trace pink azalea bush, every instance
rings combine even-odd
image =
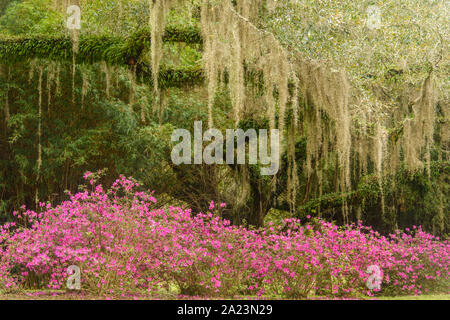
[[[248,295],[294,298],[305,297],[314,295],[332,297],[372,295],[378,290],[369,290],[366,283],[370,275],[366,271],[369,266],[376,265],[382,270],[381,292],[385,294],[419,294],[432,290],[448,290],[450,250],[449,241],[441,241],[417,227],[407,233],[399,232],[386,237],[360,224],[339,227],[323,220],[312,218],[302,225],[299,219],[286,219],[282,225],[270,225],[256,231],[233,225],[210,212],[194,214],[188,209],[171,207],[166,209],[155,209],[156,200],[151,193],[137,191],[139,185],[135,180],[121,176],[108,190],[96,184],[94,174],[87,172],[84,177],[89,182],[91,190],[86,190],[70,196],[69,200],[54,208],[41,203],[41,211],[24,210],[15,213],[17,222],[0,226],[0,289],[24,287],[58,289],[66,287],[68,265],[78,265],[81,269],[82,290],[96,294],[127,294],[141,292],[153,292],[176,287],[180,294],[226,297]],[[214,203],[210,202],[210,210],[214,210]]]

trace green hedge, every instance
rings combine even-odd
[[[123,64],[130,64],[130,61],[137,61],[143,50],[149,46],[151,39],[149,30],[141,30],[126,38],[117,37],[88,35],[90,36],[81,36],[79,40],[79,52],[77,55],[77,63],[92,63],[100,61],[105,61],[110,64],[118,65]],[[14,63],[36,58],[41,59],[48,59],[58,61],[72,60],[72,40],[67,37],[36,36],[31,38],[0,38],[0,60],[3,64]],[[196,28],[192,27],[183,28],[177,27],[167,27],[164,37],[164,41],[169,42],[183,42],[191,44],[199,44],[202,42],[200,33]]]
[[[81,36],[79,40],[79,47],[76,59],[76,64],[90,64],[103,61],[111,65],[120,65],[129,66],[136,65],[138,79],[142,79],[146,82],[152,83],[151,68],[144,63],[138,62],[140,57],[144,51],[149,49],[151,39],[149,30],[140,30],[126,38],[106,36]],[[2,64],[18,64],[26,62],[32,59],[39,59],[66,62],[71,62],[73,58],[73,44],[71,39],[67,37],[36,36],[32,38],[0,38],[0,60]],[[159,78],[160,87],[183,87],[198,84],[204,81],[203,70],[199,67],[181,67],[176,69],[161,70]],[[164,36],[164,42],[183,42],[191,44],[201,44],[202,40],[199,30],[194,27],[167,27]]]

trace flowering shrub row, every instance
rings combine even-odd
[[[297,298],[315,295],[356,297],[375,294],[365,285],[370,275],[366,271],[369,266],[376,265],[382,270],[382,294],[420,294],[429,290],[448,288],[450,244],[426,233],[418,226],[405,233],[399,231],[387,238],[360,224],[340,227],[319,219],[310,219],[302,225],[298,219],[286,219],[282,225],[269,224],[266,228],[255,231],[233,225],[210,212],[206,214],[195,214],[183,208],[154,209],[156,201],[151,193],[137,192],[138,182],[121,176],[107,191],[95,183],[94,174],[88,173],[84,176],[91,184],[91,191],[83,191],[71,196],[69,200],[54,208],[41,203],[41,213],[24,209],[15,213],[17,222],[0,226],[0,289],[23,287],[65,289],[68,265],[78,265],[81,269],[82,289],[95,294],[126,294],[159,291],[176,287],[180,294],[228,297],[254,295],[287,298]],[[209,209],[215,209],[212,202]]]

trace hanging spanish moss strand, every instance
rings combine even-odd
[[[57,96],[61,96],[60,78],[61,69],[61,65],[58,61],[57,63],[55,79],[56,84],[55,85],[55,92]]]
[[[413,118],[408,118],[404,121],[403,128],[404,132],[403,136],[404,160],[408,167],[413,170],[425,168],[429,177],[430,176],[431,160],[430,153],[432,145],[434,141],[433,137],[436,112],[435,90],[433,78],[433,74],[431,72],[423,82],[419,96],[414,102],[413,107]],[[424,154],[424,161],[421,160],[421,154]]]
[[[52,83],[54,83],[55,79],[55,65],[53,62],[48,65],[47,78],[47,86],[46,84],[47,90],[47,113],[50,114],[50,109],[52,97],[51,92],[52,94]]]
[[[84,110],[85,100],[86,95],[87,95],[89,83],[88,82],[87,76],[84,71],[83,73],[82,71],[82,83],[81,100],[81,109]]]
[[[380,191],[382,215],[384,219],[385,213],[385,199],[383,187],[383,162],[384,152],[386,141],[387,136],[379,122],[376,125],[374,141],[374,152],[373,150],[374,160]]]
[[[71,33],[72,43],[72,103],[75,104],[75,86],[76,66],[76,60],[79,49],[79,30],[75,29],[72,29],[70,35]],[[80,7],[80,3],[79,0],[74,0],[74,4]],[[69,4],[67,1],[65,8],[66,6],[66,11]]]
[[[110,69],[106,62],[102,60],[101,65],[101,70],[105,75],[106,88],[105,89],[106,96],[109,100],[110,96],[111,78],[111,74]]]
[[[130,83],[129,100],[129,105],[131,105],[132,106],[135,102],[135,92],[136,74],[136,67],[135,65],[130,68],[128,68],[128,79]]]
[[[296,212],[296,198],[299,182],[297,171],[297,165],[295,155],[295,142],[296,130],[295,121],[293,117],[289,130],[290,132],[288,136],[288,154],[287,152],[288,160],[288,172],[287,191],[288,199],[290,210],[294,215]]]
[[[223,75],[228,72],[230,80],[228,84],[230,90],[235,122],[238,123],[245,105],[246,97],[246,86],[244,82],[244,63],[254,61],[253,66],[263,71],[266,92],[265,97],[267,104],[267,111],[270,121],[271,128],[275,128],[275,106],[277,102],[273,95],[275,89],[278,90],[281,119],[279,125],[283,131],[284,119],[288,94],[287,86],[290,68],[288,56],[284,49],[272,34],[258,29],[248,18],[255,16],[262,3],[261,1],[253,2],[247,0],[237,1],[236,9],[231,1],[214,2],[203,0],[201,13],[202,31],[204,42],[204,67],[208,82],[208,105],[211,119],[212,106],[217,89],[218,73]]]
[[[118,8],[119,14],[119,21],[122,21],[123,13],[123,5],[122,0],[118,0],[118,4],[119,10]]]
[[[304,119],[306,132],[307,144],[305,170],[309,177],[316,171],[321,170],[321,166],[319,161],[321,158],[328,159],[328,150],[332,147],[337,150],[336,165],[336,170],[338,170],[338,190],[343,195],[342,200],[342,213],[346,221],[348,216],[345,194],[351,187],[350,153],[352,141],[351,136],[351,123],[349,109],[350,88],[345,74],[342,70],[338,71],[330,70],[313,61],[309,61],[297,55],[295,64],[296,68],[296,74],[299,79],[299,86],[301,95],[306,105]],[[323,147],[324,141],[324,137],[328,134],[323,130],[325,123],[321,120],[324,114],[330,119],[333,126],[329,128],[334,134],[334,138],[327,141],[327,146]]]
[[[10,118],[9,98],[9,92],[10,86],[9,88],[10,72],[10,68],[8,65],[6,68],[6,77],[7,81],[6,84],[5,103],[5,108],[4,106],[5,114],[5,118],[6,128],[7,128]],[[0,75],[1,73],[2,67],[0,64]]]
[[[158,78],[163,48],[163,36],[166,24],[166,17],[171,8],[178,3],[184,2],[181,0],[150,0],[150,21],[149,21],[151,32],[151,68],[153,83],[153,92],[154,96],[153,101],[155,105],[158,105],[160,97],[159,82]]]
[[[163,113],[166,107],[167,103],[168,92],[163,91],[162,93],[161,91],[160,101],[158,107],[158,120],[159,125],[162,125],[162,121]]]
[[[30,61],[29,74],[28,79],[28,83],[31,84],[31,82],[34,76],[35,66],[36,62],[35,59],[33,59]]]
[[[36,211],[39,206],[39,186],[41,170],[42,162],[42,127],[41,129],[42,123],[42,84],[43,72],[43,68],[41,65],[39,68],[39,73],[38,88],[39,92],[38,109],[38,148],[37,169],[36,182],[35,197]]]
[[[443,179],[441,177],[441,183],[438,184],[439,192],[439,202],[438,221],[438,225],[440,233],[443,233],[445,229],[445,222],[444,203],[444,194],[442,185],[443,181],[442,182]],[[441,163],[443,161],[443,157],[441,152],[439,159],[440,158]]]

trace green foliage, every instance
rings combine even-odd
[[[403,229],[415,225],[422,225],[424,229],[444,237],[450,232],[450,215],[444,214],[444,221],[439,221],[439,211],[450,212],[450,205],[448,200],[450,196],[450,181],[441,177],[448,177],[450,173],[450,162],[434,162],[432,168],[432,175],[430,179],[425,172],[411,172],[403,169],[397,173],[396,177],[392,177],[383,184],[383,194],[375,175],[366,176],[354,191],[345,194],[337,193],[330,193],[311,200],[299,207],[298,215],[301,219],[308,214],[316,215],[319,206],[325,216],[333,216],[334,210],[340,210],[344,198],[351,207],[353,219],[356,219],[358,206],[362,210],[360,219],[384,232],[390,232],[397,228]],[[381,208],[381,200],[382,194],[385,200],[385,207]],[[442,198],[443,203],[439,202]]]
[[[202,86],[205,77],[201,64],[202,37],[199,29],[197,8],[179,8],[170,13],[164,37],[164,55],[158,83],[163,90],[164,103],[154,106],[150,62],[150,32],[147,27],[149,16],[147,0],[116,1],[106,0],[92,1],[83,6],[82,23],[76,58],[75,90],[72,94],[72,75],[73,43],[64,25],[64,15],[54,9],[50,0],[3,1],[0,5],[0,59],[3,71],[0,75],[0,105],[9,98],[10,117],[7,123],[2,111],[0,130],[0,172],[3,178],[0,182],[0,215],[7,217],[22,204],[33,205],[37,171],[38,81],[36,73],[29,82],[30,63],[43,66],[43,171],[38,186],[41,199],[56,201],[64,198],[64,191],[74,189],[84,171],[110,168],[106,179],[121,173],[134,176],[146,185],[178,201],[190,202],[192,208],[202,210],[213,198],[228,202],[225,215],[237,223],[257,220],[256,214],[270,213],[269,220],[293,214],[286,199],[288,158],[286,153],[282,155],[282,169],[275,182],[259,175],[258,165],[242,168],[228,167],[216,169],[201,167],[173,166],[170,160],[170,135],[173,128],[191,128],[194,120],[207,120],[206,93]],[[426,1],[379,1],[383,14],[383,28],[369,33],[364,25],[365,8],[374,1],[313,2],[300,0],[283,2],[271,15],[262,17],[259,27],[271,32],[294,54],[300,53],[323,62],[332,68],[345,67],[353,84],[368,103],[377,100],[375,92],[387,90],[390,98],[382,101],[380,109],[369,111],[382,118],[398,106],[400,88],[416,87],[430,68],[434,68],[444,93],[440,108],[445,109],[448,81],[445,76],[445,62],[437,62],[443,40],[440,34],[449,28],[442,23],[445,13],[439,0],[427,7]],[[440,148],[433,151],[433,170],[430,178],[423,172],[412,173],[403,169],[385,181],[382,190],[375,174],[352,182],[355,189],[342,195],[336,188],[337,169],[325,163],[321,191],[317,176],[307,177],[303,171],[306,154],[306,137],[295,137],[295,158],[300,181],[296,197],[295,214],[300,217],[320,214],[333,220],[338,217],[344,201],[350,206],[350,217],[356,220],[358,207],[363,220],[386,232],[398,227],[421,224],[429,231],[442,235],[449,233],[449,163],[439,160]],[[230,92],[223,88],[217,95],[214,107],[214,125],[220,129],[232,128],[235,124],[230,115]],[[268,128],[268,120],[265,114],[251,111],[236,125],[241,128]],[[105,95],[105,77],[97,63],[105,61],[119,84],[112,87],[110,96]],[[61,64],[60,92],[56,92],[55,84],[46,85],[49,76],[50,60]],[[262,74],[245,67],[245,80],[261,92]],[[402,123],[395,123],[388,133],[391,141],[397,141],[403,133]],[[236,199],[245,176],[249,192],[242,204]],[[81,73],[88,79],[87,93],[83,93]],[[128,71],[136,70],[136,82],[131,82]],[[443,124],[447,121],[443,110],[438,121]],[[357,104],[353,110],[356,115],[363,106]],[[370,132],[374,127],[369,120],[366,126]],[[440,220],[439,210],[444,211],[444,221]],[[8,67],[10,75],[7,81],[5,71]],[[291,121],[293,115],[289,113],[286,118]],[[228,73],[222,77],[228,82]],[[84,107],[80,102],[84,94]],[[437,141],[444,146],[447,141]],[[380,206],[384,197],[385,207]],[[412,10],[415,2],[418,10]]]
[[[448,3],[443,0],[434,1],[422,0],[387,0],[375,1],[371,0],[355,1],[350,0],[334,1],[319,1],[297,0],[283,2],[269,18],[264,19],[266,26],[290,49],[327,64],[333,68],[344,67],[354,85],[367,100],[375,102],[374,87],[382,86],[386,90],[395,90],[404,85],[419,84],[429,71],[428,66],[432,65],[439,80],[448,88],[449,83],[443,53],[448,42],[444,36],[449,33],[448,14]],[[380,29],[370,30],[365,23],[368,17],[367,10],[369,6],[378,6],[381,16]],[[387,103],[395,103],[398,96],[393,94]]]
[[[0,4],[0,16],[4,14],[4,12],[9,5],[14,4],[12,3],[19,0],[3,0]]]
[[[52,0],[30,0],[26,1],[6,1],[4,9],[9,2],[9,6],[4,15],[0,17],[0,29],[2,33],[10,35],[41,34],[52,34],[57,30],[62,28],[63,24],[62,16],[58,13],[52,10],[47,10]],[[2,10],[3,3],[0,7],[0,14]]]
[[[137,60],[145,47],[150,41],[150,36],[148,30],[143,30],[132,33],[132,35],[126,38],[115,36],[101,36],[97,35],[81,36],[79,43],[79,52],[77,55],[77,62],[82,63],[91,63],[99,61],[105,61],[111,64],[129,64],[129,60],[133,58]],[[4,38],[0,40],[0,56],[5,63],[12,63],[35,58],[43,58],[53,60],[68,60],[72,58],[72,40],[68,37],[59,37],[42,35],[40,36],[35,34],[31,37],[14,37]],[[163,40],[173,42],[182,42],[194,44],[199,44],[201,40],[198,29],[190,28],[168,27],[165,39]]]

